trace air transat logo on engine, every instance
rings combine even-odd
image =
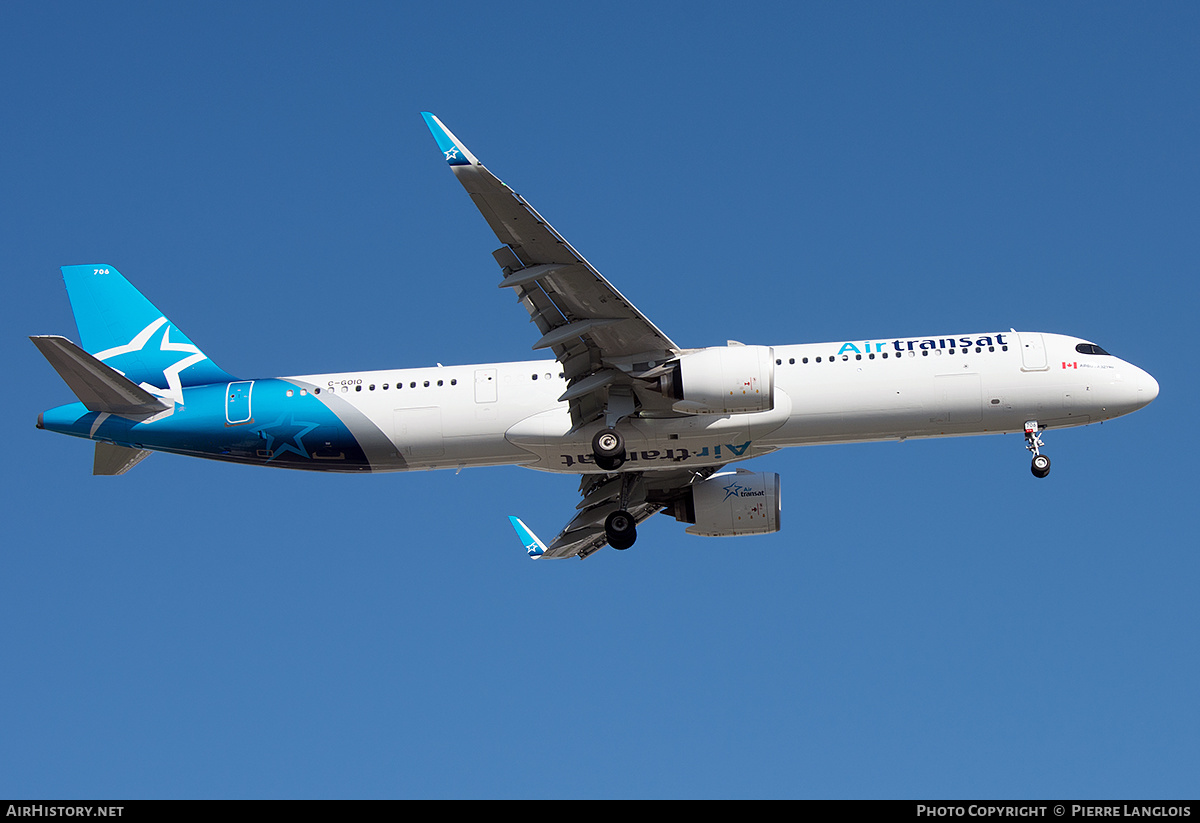
[[[744,498],[765,496],[765,490],[754,490],[742,485],[735,480],[729,485],[722,487],[726,494],[722,501],[723,502],[731,497],[737,497]]]

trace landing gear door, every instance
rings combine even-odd
[[[1023,371],[1043,371],[1048,369],[1047,355],[1042,334],[1037,333],[1017,333],[1021,349]]]
[[[237,425],[251,422],[252,418],[251,398],[252,394],[253,381],[240,381],[228,384],[225,400],[227,425]]]

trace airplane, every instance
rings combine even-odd
[[[563,238],[528,202],[493,175],[437,117],[422,113],[441,153],[502,245],[492,254],[503,273],[499,288],[511,289],[539,331],[533,350],[550,350],[555,359],[240,380],[222,370],[111,265],[62,266],[81,345],[58,335],[30,337],[79,400],[39,414],[38,428],[95,441],[93,474],[122,475],[154,451],[271,467],[336,472],[381,472],[513,465],[579,477],[577,514],[546,544],[515,515],[509,520],[531,558],[587,557],[606,545],[622,551],[635,543],[637,525],[659,511],[687,524],[687,534],[739,536],[779,532],[781,521],[780,475],[733,465],[786,447],[1021,432],[1035,477],[1045,478],[1051,468],[1041,435],[1046,429],[1087,425],[1134,412],[1155,400],[1160,386],[1150,374],[1084,339],[1054,333],[1006,330],[770,346],[728,341],[727,346],[684,348],[665,335]]]

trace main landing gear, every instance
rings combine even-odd
[[[1033,455],[1031,466],[1031,472],[1035,477],[1044,478],[1049,474],[1051,462],[1048,457],[1040,453],[1040,448],[1044,445],[1039,435],[1039,425],[1037,420],[1025,422],[1024,429],[1024,434],[1026,442],[1026,447]]]
[[[624,550],[630,548],[636,540],[636,519],[628,510],[631,489],[638,478],[638,473],[629,472],[621,474],[621,487],[618,499],[618,509],[610,513],[605,520],[604,526],[606,539],[609,545],[618,550]],[[606,472],[615,472],[626,462],[626,449],[623,437],[610,423],[609,427],[602,429],[595,434],[591,444],[595,465]]]
[[[618,550],[624,550],[630,548],[636,540],[636,519],[628,510],[630,496],[635,484],[639,479],[640,474],[635,472],[628,472],[620,475],[621,488],[617,499],[618,509],[610,513],[604,521],[605,535],[609,545]]]
[[[625,462],[626,452],[623,437],[613,428],[607,428],[599,431],[592,439],[592,448],[595,464],[600,468],[606,471],[615,471]]]
[[[605,522],[605,532],[609,545],[618,550],[624,550],[630,548],[636,540],[636,521],[630,513],[622,509],[609,514]]]

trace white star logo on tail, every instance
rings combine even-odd
[[[148,325],[136,335],[128,344],[111,348],[95,354],[96,358],[102,361],[124,354],[145,350],[151,338],[158,329],[166,325],[158,350],[165,352],[178,352],[185,355],[162,370],[167,385],[166,389],[142,382],[141,387],[161,397],[167,398],[181,405],[184,403],[180,374],[184,369],[207,358],[195,345],[188,343],[174,343],[169,340],[170,324],[164,315]]]

